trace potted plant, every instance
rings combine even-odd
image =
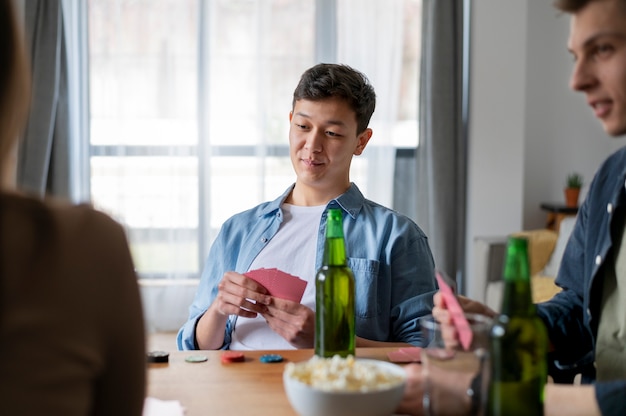
[[[577,207],[580,191],[583,185],[583,178],[581,174],[575,172],[567,175],[566,186],[564,190],[566,205],[569,207]]]

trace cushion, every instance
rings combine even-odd
[[[554,278],[557,276],[560,263],[568,240],[574,227],[576,220],[575,216],[563,218],[560,224],[558,238],[553,252],[549,260],[540,274]]]
[[[556,286],[554,278],[548,276],[536,275],[531,276],[531,283],[532,299],[534,303],[538,303],[546,301],[552,298],[557,293],[562,289]],[[491,282],[487,285],[486,292],[486,305],[495,311],[500,311],[504,288],[504,281],[501,281],[495,282]]]
[[[560,287],[556,286],[554,278],[550,276],[534,275],[531,282],[532,298],[534,303],[538,303],[546,301],[550,299],[557,293],[561,291]]]
[[[553,251],[557,243],[558,235],[555,231],[546,229],[537,229],[535,230],[523,231],[512,234],[513,236],[526,238],[528,241],[528,251],[530,271],[531,276],[540,272],[544,267],[551,257]]]

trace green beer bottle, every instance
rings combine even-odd
[[[491,332],[492,355],[491,360],[491,380],[488,411],[489,416],[543,415],[544,388],[547,378],[547,356],[548,340],[547,331],[543,322],[538,316],[532,299],[527,242],[524,238],[509,237],[503,275],[505,283],[501,314],[495,319]]]
[[[337,355],[344,357],[355,354],[355,283],[353,273],[347,265],[342,220],[342,211],[338,209],[332,209],[328,210],[324,255],[322,265],[316,275],[316,310],[315,333],[315,355],[322,357],[330,357]]]

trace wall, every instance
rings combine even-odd
[[[523,208],[523,166],[525,110],[526,14],[526,2],[517,0],[482,0],[472,2],[471,18],[469,130],[468,165],[467,248],[468,296],[482,300],[482,282],[477,282],[473,275],[474,255],[473,240],[478,236],[499,235],[521,227]]]
[[[624,140],[608,138],[587,106],[583,95],[569,90],[568,83],[573,61],[566,49],[570,16],[558,14],[549,1],[525,0],[481,0],[472,2],[471,30],[470,99],[468,184],[468,224],[467,243],[468,296],[482,300],[482,284],[475,275],[475,257],[474,242],[476,237],[505,235],[520,229],[539,228],[544,225],[545,213],[539,208],[540,202],[563,201],[563,185],[568,172],[577,171],[583,174],[587,185],[601,162],[612,152],[623,145]]]

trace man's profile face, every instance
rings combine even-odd
[[[574,58],[575,62],[570,84],[572,89],[585,93],[588,103],[608,134],[615,136],[626,134],[626,5],[623,0],[595,0],[573,15],[571,21],[568,47]]]

